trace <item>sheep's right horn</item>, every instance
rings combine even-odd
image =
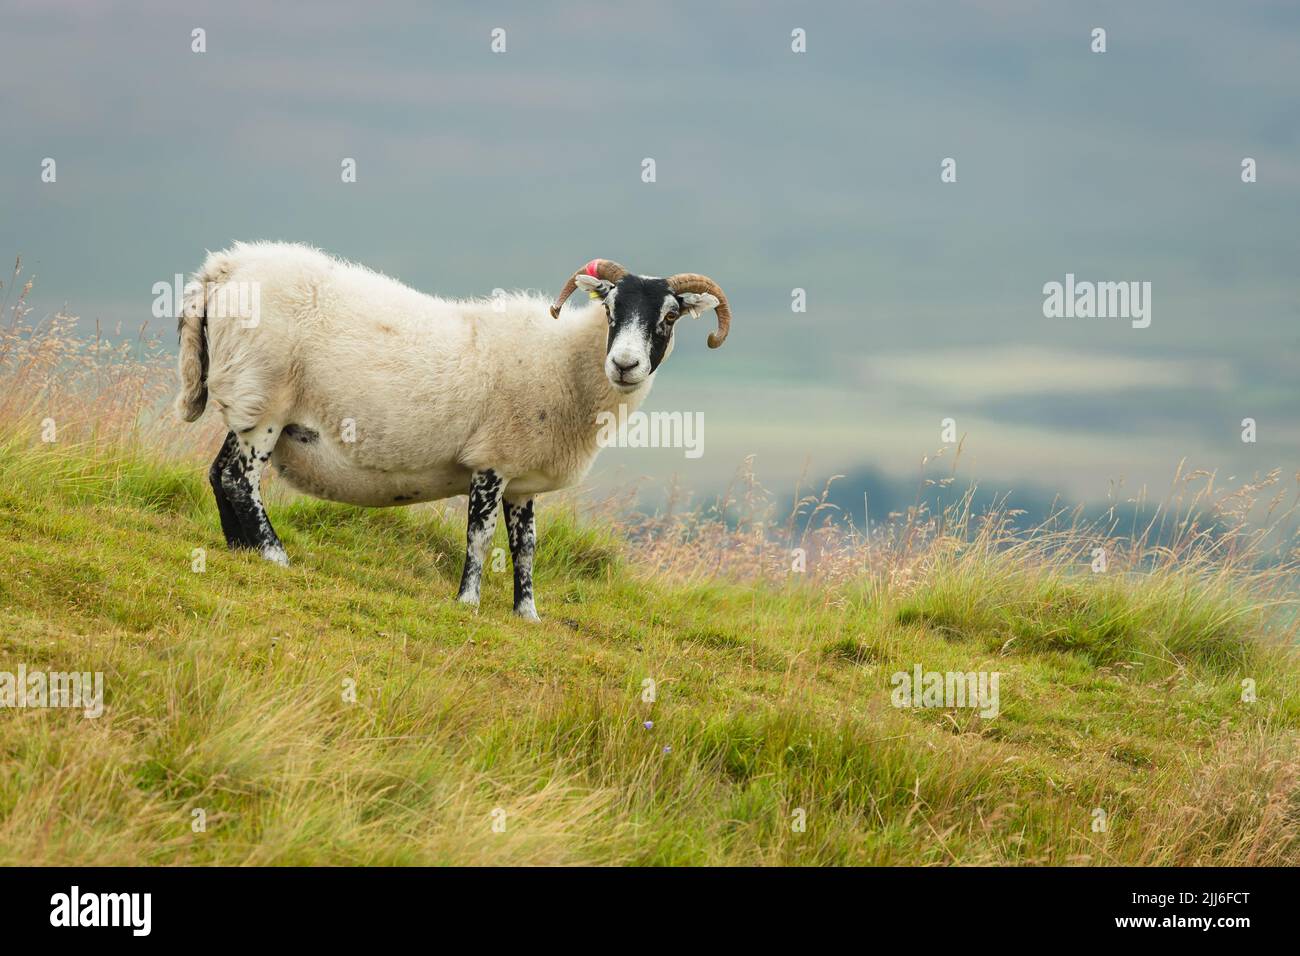
[[[611,282],[616,283],[628,274],[628,270],[618,263],[611,260],[593,259],[569,278],[550,310],[553,317],[558,319],[560,311],[564,303],[575,290],[577,286],[577,277],[584,274]]]

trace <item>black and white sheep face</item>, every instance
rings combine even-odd
[[[641,386],[671,352],[674,325],[683,312],[695,314],[716,307],[718,299],[706,293],[672,293],[666,279],[628,274],[616,282],[580,274],[576,280],[578,285],[602,301],[609,323],[605,373],[612,386],[621,391],[630,392]]]

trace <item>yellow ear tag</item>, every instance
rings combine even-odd
[[[594,300],[599,298],[599,295],[594,291],[589,290],[588,293],[589,299]]]

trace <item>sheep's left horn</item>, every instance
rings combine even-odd
[[[675,293],[690,292],[711,294],[719,300],[716,309],[718,326],[716,331],[710,333],[708,339],[709,348],[719,348],[728,337],[731,316],[727,299],[722,290],[714,280],[701,274],[683,273],[672,276],[667,280],[670,290]]]
[[[569,278],[550,310],[553,317],[558,319],[563,304],[576,289],[578,276],[584,274],[611,282],[616,283],[629,273],[627,269],[618,263],[611,260],[593,259]]]

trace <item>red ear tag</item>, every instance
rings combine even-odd
[[[586,274],[594,278],[598,278],[598,273],[597,271],[599,263],[603,260],[598,259],[594,259],[586,264],[585,269]]]

